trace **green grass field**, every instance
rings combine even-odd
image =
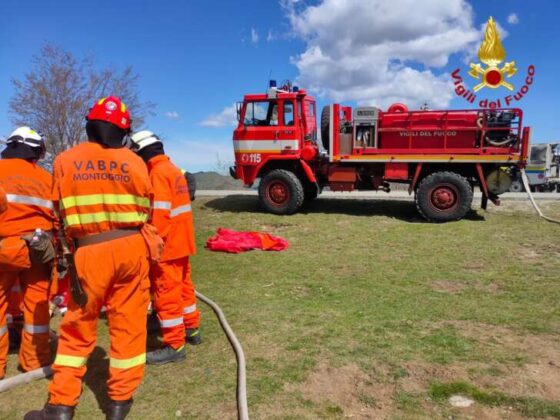
[[[219,303],[243,345],[247,356],[249,406],[252,418],[513,418],[560,417],[560,227],[537,219],[524,202],[505,201],[502,207],[473,212],[466,220],[445,224],[424,224],[411,202],[360,200],[318,200],[304,212],[287,218],[260,212],[254,197],[237,196],[195,200],[195,213],[199,251],[193,262],[194,278],[200,291]],[[189,349],[187,362],[148,369],[131,414],[132,419],[213,418],[235,418],[235,357],[212,312],[203,306],[203,345]],[[203,243],[221,226],[241,230],[263,230],[289,239],[292,247],[280,253],[254,251],[238,255],[208,252]],[[76,418],[99,418],[107,397],[104,382],[108,363],[106,325],[101,322],[99,346],[93,354]],[[20,418],[27,409],[41,407],[46,397],[47,381],[43,380],[0,394],[0,418]],[[447,398],[458,393],[476,401],[470,408],[453,408]],[[549,214],[560,218],[560,202],[549,202],[542,207]],[[8,374],[15,374],[16,359],[11,355]]]

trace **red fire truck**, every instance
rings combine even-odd
[[[323,108],[317,128],[316,101],[302,89],[286,84],[279,89],[272,80],[267,93],[246,95],[238,107],[238,125],[233,134],[235,165],[229,173],[249,188],[260,177],[259,200],[265,209],[276,214],[294,214],[307,202],[316,198],[326,186],[332,191],[375,190],[390,191],[390,183],[408,184],[408,194],[414,193],[418,210],[428,221],[441,222],[461,219],[471,208],[474,187],[478,186],[482,193],[482,208],[486,208],[488,200],[499,206],[499,195],[509,190],[513,168],[525,165],[531,129],[522,126],[522,111],[518,109],[424,110],[410,111],[402,104],[394,104],[385,111],[375,107],[352,107],[335,104]]]

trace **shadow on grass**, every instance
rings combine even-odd
[[[107,353],[103,348],[96,346],[88,359],[87,367],[87,371],[83,381],[86,386],[92,391],[95,396],[98,406],[105,414],[110,402],[108,394],[107,383],[109,376],[109,360],[107,357]],[[149,334],[147,338],[147,351],[162,347],[161,346],[160,334],[154,333],[156,334]]]
[[[94,394],[100,409],[105,413],[110,401],[107,390],[107,382],[109,374],[109,360],[106,356],[107,354],[105,350],[96,346],[88,359],[86,376],[84,378],[84,383]]]
[[[406,200],[374,199],[345,199],[330,198],[326,199],[319,199],[305,204],[299,213],[306,214],[342,214],[354,216],[384,216],[398,219],[410,223],[427,223],[418,212],[414,202]],[[267,213],[259,204],[257,197],[253,196],[239,195],[232,195],[226,197],[214,199],[205,203],[205,207],[222,212],[237,213],[247,212],[264,214]],[[472,209],[463,219],[473,221],[483,221],[485,218]]]
[[[163,347],[162,337],[161,334],[161,330],[147,335],[147,350],[148,352],[159,349],[159,348]]]

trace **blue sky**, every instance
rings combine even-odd
[[[426,101],[434,107],[464,108],[471,105],[449,93],[449,73],[459,66],[466,77],[469,59],[479,61],[473,54],[481,41],[481,28],[491,14],[504,32],[503,43],[509,60],[516,60],[519,73],[510,80],[520,89],[528,64],[536,65],[535,82],[519,105],[525,112],[525,123],[534,127],[533,141],[560,140],[558,94],[560,29],[556,22],[560,12],[560,3],[554,0],[508,1],[424,0],[411,11],[407,0],[336,1],[272,0],[215,1],[157,0],[40,1],[36,0],[2,0],[0,7],[0,136],[6,136],[13,128],[6,108],[13,91],[10,78],[20,78],[29,68],[31,56],[46,42],[56,43],[79,56],[91,52],[96,54],[99,65],[132,66],[140,76],[140,96],[157,104],[156,115],[148,120],[147,127],[167,138],[169,153],[177,163],[194,171],[213,169],[219,154],[221,160],[232,161],[231,132],[232,105],[245,94],[264,91],[268,78],[299,80],[303,87],[310,87],[318,97],[319,106],[334,100],[352,103],[374,103],[383,106],[397,100],[413,105]],[[478,96],[502,97],[509,93],[502,88],[493,93],[485,89]],[[378,9],[379,14],[367,14]],[[471,88],[476,82],[468,80]]]

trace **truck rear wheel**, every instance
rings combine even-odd
[[[473,197],[473,191],[471,186],[466,178],[456,173],[447,171],[433,173],[424,178],[419,184],[416,194],[416,205],[421,215],[429,221],[436,222],[443,222],[459,220],[464,217],[471,208]]]
[[[279,169],[271,171],[263,177],[259,185],[259,199],[263,207],[268,211],[275,214],[283,215],[292,214],[298,211],[301,207],[304,201],[304,191],[302,183],[294,173],[287,170]]]
[[[330,139],[330,106],[324,106],[321,113],[321,138],[322,144],[325,150],[329,151]]]

